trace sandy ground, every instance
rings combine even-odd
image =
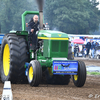
[[[85,61],[83,62],[87,65],[85,66],[100,66],[100,59],[92,59],[86,58],[76,57],[75,60],[80,60]]]
[[[100,100],[100,76],[87,76],[86,85],[85,83],[84,87],[80,88],[75,87],[71,78],[71,83],[70,81],[69,85],[52,85],[44,84],[40,84],[39,87],[32,87],[28,84],[12,84],[12,91],[14,100]],[[86,64],[87,65],[95,65],[100,66],[100,60],[91,60],[85,59],[75,58],[78,59],[83,60]],[[2,94],[3,89],[3,85],[0,81],[0,94]]]

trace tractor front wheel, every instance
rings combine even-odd
[[[42,76],[42,69],[40,64],[39,61],[35,60],[32,60],[29,65],[28,70],[28,76],[27,74],[28,81],[31,87],[32,85],[32,87],[35,86],[35,87],[38,86],[40,84]]]
[[[72,54],[72,49],[71,42],[69,40],[68,49],[68,58],[66,59],[73,60],[74,59],[73,52]]]
[[[78,74],[73,76],[73,81],[75,85],[75,86],[80,87],[81,87],[85,84],[86,78],[86,67],[84,63],[85,62],[79,61],[78,62]]]

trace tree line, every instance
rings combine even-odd
[[[44,22],[48,22],[51,30],[57,30],[65,32],[71,34],[89,34],[91,30],[91,32],[93,32],[99,29],[100,19],[100,11],[96,7],[99,3],[94,0],[45,0],[44,9]],[[18,0],[0,0],[0,22],[1,32],[3,33],[7,33],[11,30],[13,29],[16,30],[21,30],[21,15],[24,11],[28,10],[30,11],[34,11],[38,10],[37,4],[36,4],[35,0],[22,0],[24,1]],[[30,17],[26,17],[26,21],[28,21]]]

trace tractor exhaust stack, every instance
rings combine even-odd
[[[38,5],[39,10],[39,14],[40,24],[40,29],[43,29],[43,6],[44,0],[36,0]]]

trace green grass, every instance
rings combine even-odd
[[[100,75],[100,72],[88,72],[87,70],[87,75]]]

